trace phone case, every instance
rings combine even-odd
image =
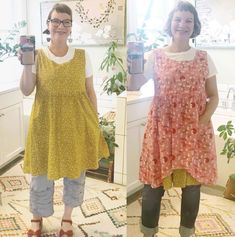
[[[22,51],[22,55],[21,62],[22,65],[33,65],[35,61],[35,36],[31,35],[23,35],[21,36],[20,37],[20,47]]]
[[[128,70],[128,73],[131,74],[142,74],[144,70],[144,47],[143,42],[128,42],[127,49]]]

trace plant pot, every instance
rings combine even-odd
[[[108,173],[108,175],[107,182],[112,183],[113,182],[114,172],[114,163],[111,159],[109,162]]]
[[[226,188],[224,192],[224,197],[231,200],[235,201],[235,174],[231,174],[233,175],[230,175],[228,180],[226,184]]]

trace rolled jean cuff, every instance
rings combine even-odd
[[[140,230],[143,234],[148,235],[153,235],[158,232],[158,226],[154,227],[155,228],[151,228],[144,226],[141,222],[140,224]]]
[[[195,228],[189,228],[182,226],[180,226],[179,231],[179,232],[181,236],[182,237],[189,237],[195,233]]]

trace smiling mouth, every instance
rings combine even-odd
[[[67,32],[55,31],[55,33],[60,34],[65,34]]]
[[[180,30],[176,30],[176,32],[184,34],[187,34],[188,32],[189,31]]]

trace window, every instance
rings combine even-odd
[[[0,34],[1,36],[7,33],[14,25],[14,24],[18,22],[26,19],[26,0],[6,0],[8,1],[4,1],[4,5],[2,5],[2,7],[0,17]]]
[[[145,24],[146,29],[152,30],[155,29],[162,30],[169,12],[173,7],[174,3],[174,1],[170,0],[149,0],[145,1],[141,0],[136,0],[137,10],[137,26],[140,28],[144,26]]]
[[[128,24],[127,29],[128,33],[136,33],[138,29],[144,29],[144,31],[148,39],[148,41],[153,42],[156,38],[156,34],[158,34],[158,32],[162,32],[167,18],[170,11],[173,7],[175,3],[175,1],[169,0],[129,0],[128,3],[128,14],[127,18],[128,20]]]
[[[17,23],[26,19],[26,0],[4,0],[4,4],[1,5],[0,24],[0,35],[1,43],[5,46],[6,42],[11,44],[14,45],[19,42],[18,36],[16,37],[12,40],[6,40],[7,36],[9,36],[9,30],[13,29],[15,23]],[[0,84],[3,83],[8,83],[10,82],[19,80],[19,75],[21,75],[21,73],[22,69],[20,64],[16,57],[8,57],[3,47],[3,50],[0,50],[0,69],[1,75],[5,75],[0,77]],[[25,27],[20,30],[20,34],[25,34],[26,32],[26,27]],[[11,69],[13,68],[14,70]]]

